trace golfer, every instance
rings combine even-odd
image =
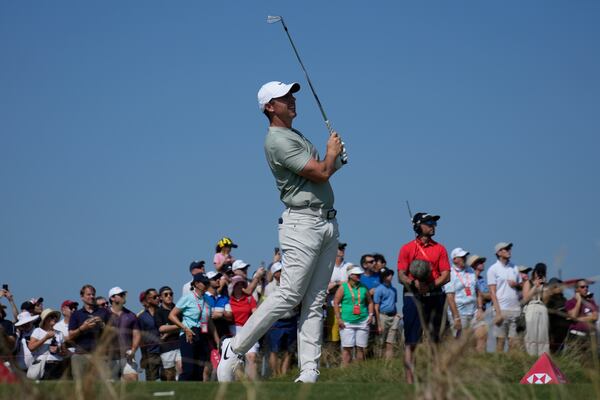
[[[270,327],[288,311],[301,304],[301,312],[298,325],[298,354],[300,375],[295,382],[315,383],[318,377],[318,363],[321,353],[322,331],[322,310],[338,247],[338,228],[333,191],[328,180],[342,165],[339,159],[343,147],[340,138],[334,131],[328,139],[325,157],[321,161],[313,144],[298,131],[292,128],[292,122],[297,114],[294,93],[301,89],[298,83],[269,82],[262,86],[258,93],[259,107],[269,120],[269,127],[265,142],[265,154],[280,193],[280,197],[286,208],[279,220],[279,238],[282,255],[282,270],[279,290],[268,297],[233,338],[223,340],[221,348],[221,359],[217,371],[218,381],[225,382],[233,380],[235,370],[243,361],[243,355],[267,332]]]

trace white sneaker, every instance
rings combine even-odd
[[[298,383],[316,383],[320,374],[319,370],[314,369],[313,370],[309,370],[301,371],[300,376],[293,382]]]
[[[231,346],[231,342],[232,338],[227,338],[222,341],[221,348],[221,358],[217,368],[217,378],[219,382],[229,382],[234,381],[235,371],[238,366],[243,363],[244,357],[233,352]]]

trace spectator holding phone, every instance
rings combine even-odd
[[[62,332],[55,329],[56,324],[60,318],[60,313],[51,309],[46,309],[42,312],[40,326],[33,331],[28,346],[33,356],[33,362],[30,367],[31,369],[35,364],[43,362],[44,364],[41,380],[56,380],[61,378],[65,369],[64,358],[68,353],[65,344],[65,340]]]
[[[595,327],[599,314],[599,310],[598,306],[593,299],[593,295],[589,290],[589,283],[586,279],[581,279],[576,282],[574,297],[567,301],[565,307],[572,322],[569,328],[567,340],[567,344],[569,351],[575,351],[584,354],[591,352],[591,343],[592,339],[595,334]]]
[[[84,307],[72,313],[69,323],[69,340],[73,342],[75,347],[75,353],[71,358],[71,366],[74,380],[81,380],[90,365],[91,354],[95,351],[106,324],[109,320],[110,316],[110,311],[105,308],[96,307],[96,290],[92,285],[86,284],[80,289],[80,297]]]
[[[548,310],[545,303],[549,297],[550,293],[546,285],[546,272],[547,266],[543,263],[537,263],[534,268],[531,279],[523,282],[523,299],[526,328],[524,341],[527,353],[533,356],[540,356],[544,353],[549,353],[549,325]]]
[[[8,284],[3,284],[3,287],[1,291],[0,289],[0,298],[6,298],[9,303],[11,307],[11,310],[13,314],[13,320],[11,321],[15,322],[19,313],[12,294],[9,290],[8,288]]]
[[[0,303],[0,361],[4,361],[10,358],[15,347],[17,339],[13,322],[7,319],[6,318],[6,306]]]

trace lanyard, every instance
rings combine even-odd
[[[427,262],[428,261],[431,265],[432,263],[432,267],[433,267],[433,263],[432,261],[429,257],[425,252],[421,246],[418,240],[415,240],[417,249],[421,252],[421,253]]]
[[[467,296],[471,296],[471,287],[470,289],[471,282],[470,277],[469,279],[467,275],[467,279],[466,284],[461,277],[457,268],[454,268],[454,271],[457,277],[463,286]]]
[[[352,299],[352,303],[355,305],[360,305],[361,299],[360,292],[360,288],[359,286],[357,290],[358,298],[358,303],[355,303],[355,298],[354,293],[349,283],[347,281],[347,285],[351,295]]]
[[[202,305],[201,307],[199,301],[200,300],[196,294],[194,290],[193,292],[192,292],[196,300],[196,304],[200,312],[199,321],[199,325],[202,323],[203,313],[205,302],[203,298]]]

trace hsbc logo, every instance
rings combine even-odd
[[[533,374],[527,378],[527,382],[531,384],[546,384],[551,383],[552,379],[548,374],[544,373],[537,373]]]

